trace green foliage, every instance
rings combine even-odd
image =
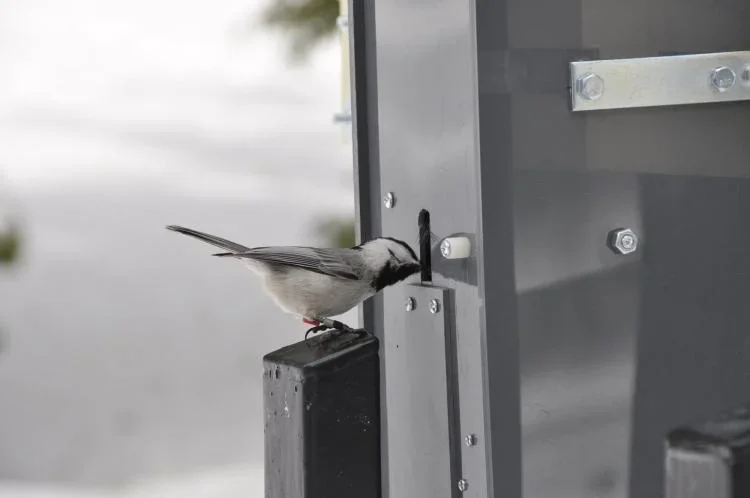
[[[11,265],[17,258],[20,251],[21,242],[20,229],[15,226],[11,226],[8,230],[0,232],[0,265]]]
[[[293,61],[299,61],[305,59],[319,43],[336,33],[336,20],[339,15],[339,0],[272,0],[271,4],[265,9],[262,15],[262,23],[268,27],[281,30],[287,33],[290,37],[289,54]]]
[[[333,218],[322,220],[317,227],[317,232],[321,234],[325,239],[325,245],[329,247],[351,247],[356,245],[356,232],[354,220],[350,219],[338,219]]]

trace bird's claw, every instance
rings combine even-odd
[[[369,335],[368,331],[364,329],[354,329],[343,323],[336,320],[324,319],[319,322],[319,324],[307,330],[305,337],[305,341],[310,334],[316,334],[322,331],[331,330],[331,339],[339,336],[343,333],[352,333],[357,334],[360,338]]]
[[[312,334],[316,334],[322,331],[330,329],[329,328],[329,327],[325,325],[319,325],[312,327],[306,331],[305,336],[305,340],[307,340],[309,335]]]

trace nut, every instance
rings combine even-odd
[[[626,228],[624,229],[617,229],[610,232],[608,240],[610,248],[615,252],[622,255],[626,255],[635,252],[637,249],[639,241],[638,237],[632,229]]]
[[[575,89],[579,96],[587,100],[593,101],[601,98],[604,92],[604,80],[599,76],[593,73],[586,73],[578,78],[576,81]]]
[[[441,242],[440,246],[440,250],[442,255],[447,258],[451,255],[451,245],[449,240],[446,239]]]
[[[736,83],[736,74],[733,69],[725,66],[721,66],[714,69],[711,73],[710,80],[713,87],[720,92],[726,92]]]

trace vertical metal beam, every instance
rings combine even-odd
[[[382,229],[380,206],[380,175],[378,119],[377,68],[374,0],[348,0],[350,56],[350,88],[352,116],[356,225],[356,233],[358,241],[369,240],[381,235]],[[381,295],[376,295],[365,302],[359,309],[363,327],[381,339],[383,338],[383,301]],[[385,416],[386,402],[383,395],[381,410],[382,441],[381,442],[382,468],[387,470],[387,421]],[[388,472],[383,471],[383,497],[387,498],[388,482]],[[385,385],[383,372],[381,374],[381,385]],[[381,358],[381,372],[384,371]]]
[[[480,227],[477,234],[477,277],[482,306],[480,310],[484,399],[482,405],[485,415],[487,478],[487,497],[522,498],[522,470],[520,349],[517,322],[517,297],[516,293],[512,201],[513,166],[511,153],[513,140],[511,96],[500,69],[509,52],[509,1],[475,0],[474,4],[476,89],[479,160],[478,172]]]

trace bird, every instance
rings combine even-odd
[[[361,329],[357,330],[331,318],[345,313],[385,288],[403,281],[420,271],[421,265],[415,252],[406,242],[392,237],[378,237],[349,248],[327,248],[303,246],[266,246],[250,247],[213,235],[177,225],[167,225],[166,229],[190,236],[227,251],[213,254],[217,257],[240,260],[263,280],[265,290],[282,311],[300,317],[304,323],[313,326],[305,332],[305,341],[309,335],[328,330],[347,332],[369,333]]]

